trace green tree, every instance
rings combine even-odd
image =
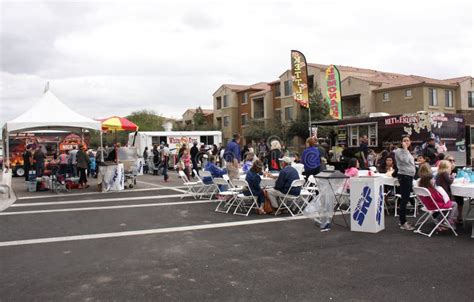
[[[134,123],[138,126],[140,131],[162,131],[164,130],[162,125],[165,119],[160,115],[156,114],[153,110],[149,110],[143,109],[145,110],[135,111],[125,117]]]
[[[322,94],[316,83],[314,89],[310,92],[309,96],[309,100],[311,115],[311,121],[321,121],[329,119],[329,107],[326,101],[323,99]],[[303,139],[309,137],[309,124],[308,126],[309,116],[307,108],[302,108],[301,107],[302,111],[299,117],[291,122],[288,127],[288,137],[297,136],[303,138]],[[318,136],[327,136],[331,132],[332,128],[328,127],[320,126],[318,129]]]
[[[250,119],[248,125],[244,130],[243,135],[248,139],[253,140],[258,142],[262,138],[266,140],[270,137],[275,136],[273,137],[278,137],[284,141],[286,141],[287,136],[286,133],[286,127],[281,123],[281,119],[277,118],[270,121],[265,122],[261,120]]]

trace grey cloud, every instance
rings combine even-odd
[[[183,23],[188,26],[194,29],[199,29],[199,30],[216,28],[215,27],[219,24],[218,20],[204,12],[199,10],[195,10],[187,13],[183,18]]]

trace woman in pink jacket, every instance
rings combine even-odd
[[[435,187],[431,167],[429,164],[425,163],[419,167],[419,186],[428,189],[433,199],[426,197],[420,196],[422,202],[428,210],[435,210],[437,209],[436,205],[441,209],[445,209],[452,208],[447,220],[454,226],[454,222],[458,215],[457,204],[456,202],[449,200],[445,201],[445,197],[442,195],[449,196],[445,191],[443,195],[441,190],[445,190],[441,187]],[[436,206],[433,202],[434,199]]]

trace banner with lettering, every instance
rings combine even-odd
[[[305,57],[302,53],[296,50],[291,50],[291,61],[292,83],[293,99],[305,108],[309,108],[308,78],[307,65]]]
[[[342,119],[341,91],[340,74],[338,70],[335,65],[331,65],[327,68],[325,77],[326,87],[326,100],[329,106],[330,110],[330,116],[334,119]]]

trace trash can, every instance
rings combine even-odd
[[[27,192],[36,192],[37,188],[37,184],[36,180],[34,181],[26,181]]]
[[[355,177],[350,179],[351,218],[351,231],[376,233],[384,229],[384,197],[383,182],[381,178],[368,176],[369,177]]]

